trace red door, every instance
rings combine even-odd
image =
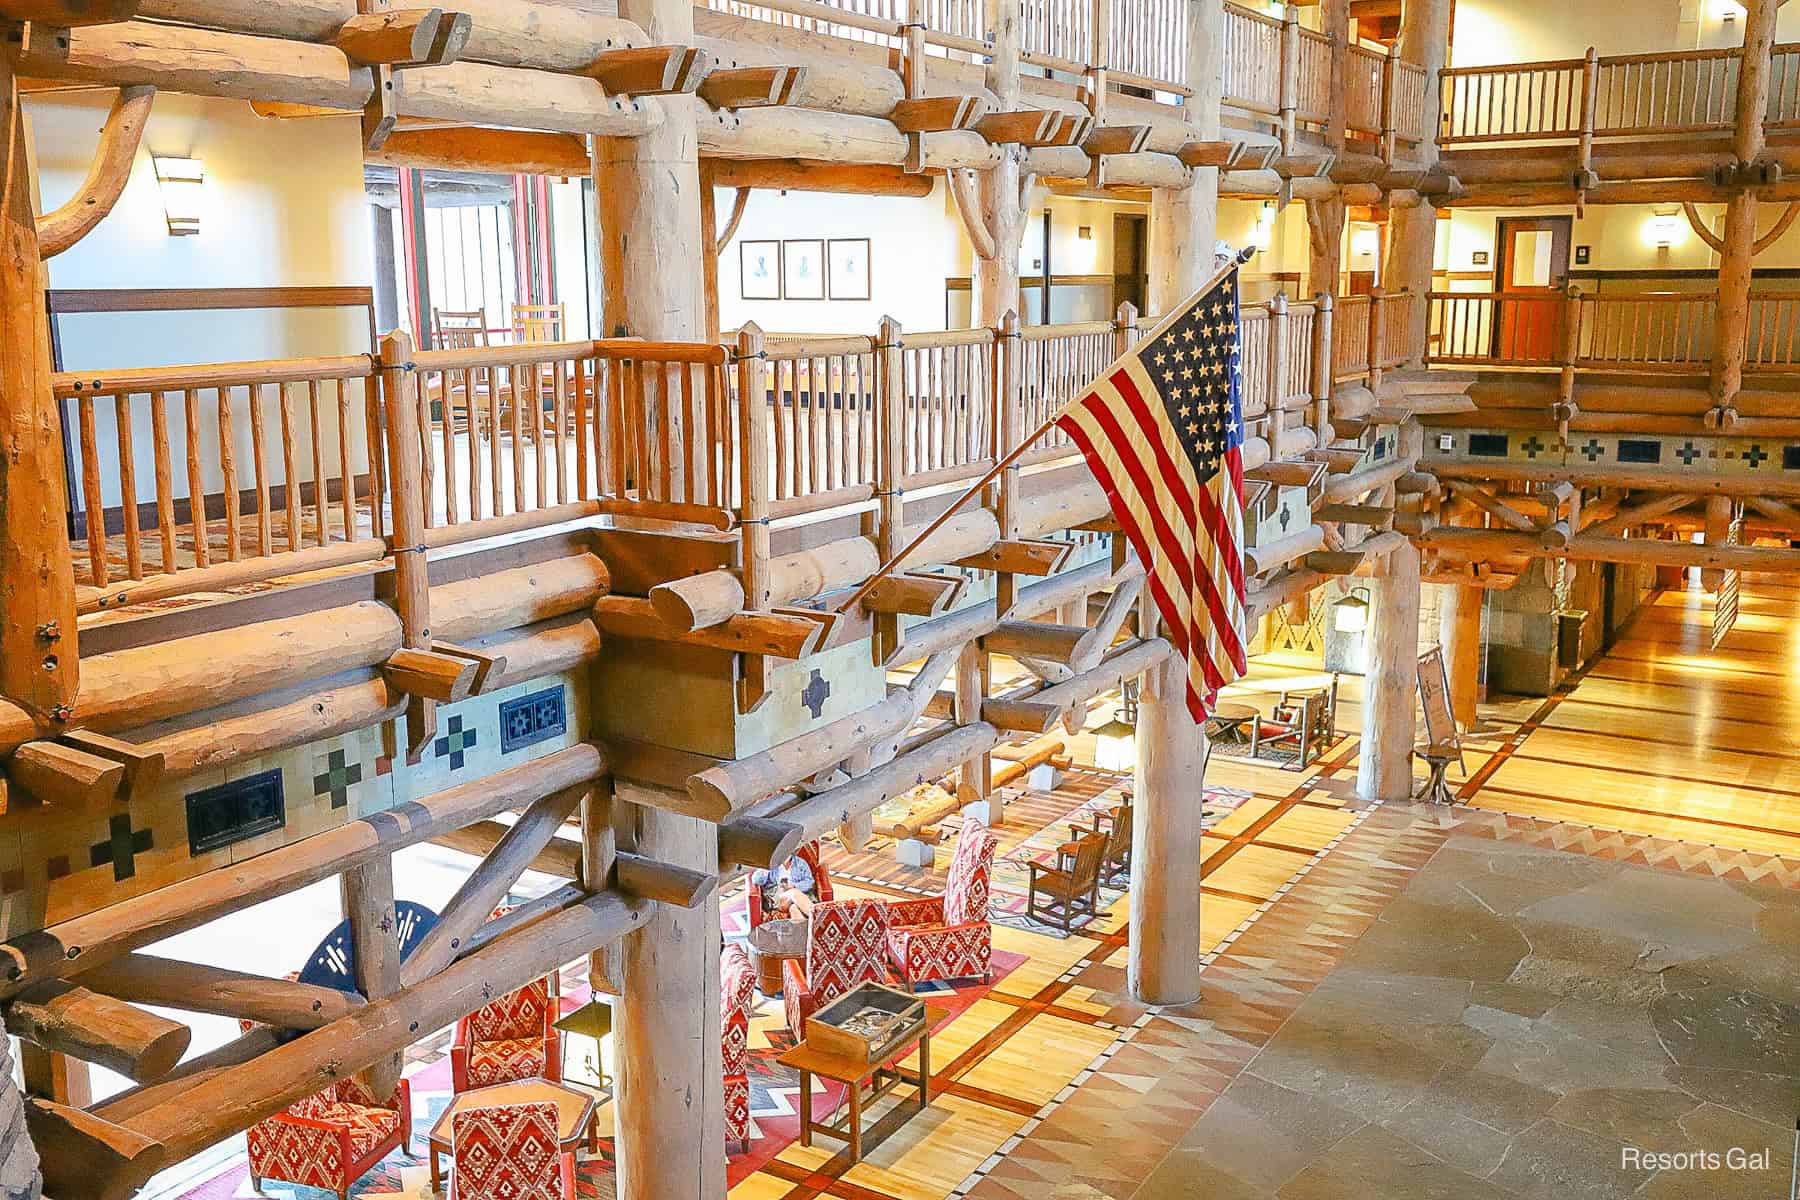
[[[1558,361],[1561,350],[1564,298],[1573,218],[1568,216],[1501,219],[1498,224],[1498,262],[1496,268],[1496,309],[1494,323],[1494,355],[1502,362],[1540,363]]]

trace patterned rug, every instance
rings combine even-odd
[[[768,1045],[750,1051],[752,1137],[747,1154],[728,1147],[728,1184],[735,1185],[768,1163],[797,1139],[799,1130],[798,1075],[775,1061],[793,1042],[782,1026],[781,1000],[757,995],[752,1028],[762,1030]],[[408,1072],[413,1101],[413,1154],[392,1153],[351,1187],[351,1198],[406,1197],[411,1200],[430,1197],[428,1164],[423,1156],[428,1131],[454,1097],[448,1053],[450,1036],[446,1033],[415,1046],[408,1056],[425,1064]],[[241,1136],[210,1168],[196,1169],[197,1181],[162,1195],[181,1200],[334,1200],[333,1192],[270,1180],[257,1193],[251,1185]],[[949,1011],[936,1030],[954,1021],[1027,960],[1024,955],[995,950],[992,981],[935,981],[918,986],[918,997]],[[616,1194],[613,1142],[602,1136],[597,1153],[583,1148],[577,1155],[577,1200],[613,1200]],[[814,1119],[824,1121],[845,1102],[843,1086],[814,1080]],[[590,995],[578,965],[565,969],[561,1007],[568,1014],[586,1003]],[[721,923],[728,941],[740,939],[748,930],[743,896],[724,906]],[[449,1173],[448,1155],[441,1160],[446,1179]],[[911,1089],[902,1089],[898,1096],[911,1098]]]
[[[1042,826],[1013,848],[996,857],[991,881],[990,902],[993,923],[1060,938],[1068,936],[1062,929],[1027,916],[1029,864],[1054,865],[1057,847],[1071,840],[1071,825],[1093,828],[1095,814],[1113,809],[1121,801],[1122,787],[1115,785],[1069,810],[1059,818]],[[1252,793],[1238,789],[1205,787],[1201,815],[1202,829],[1211,828],[1250,798]],[[1119,876],[1116,886],[1101,885],[1098,906],[1103,910],[1125,894],[1125,876]],[[1074,923],[1077,930],[1085,926],[1091,918],[1083,917]]]

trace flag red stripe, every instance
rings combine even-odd
[[[1135,381],[1125,370],[1116,371],[1110,380],[1143,432],[1156,457],[1158,470],[1191,527],[1198,527],[1197,515],[1205,519],[1207,530],[1224,563],[1240,601],[1243,593],[1243,570],[1234,542],[1226,533],[1222,516],[1203,486],[1197,495],[1191,491],[1168,453],[1167,439],[1175,433],[1156,420]],[[1199,592],[1213,618],[1216,633],[1231,662],[1241,671],[1247,668],[1244,652],[1211,572],[1199,561],[1199,547],[1195,538],[1195,564],[1191,574],[1193,582],[1183,579],[1184,585]],[[1151,493],[1144,481],[1139,481],[1142,490]]]
[[[1155,503],[1158,494],[1128,436],[1118,423],[1112,410],[1103,403],[1092,403],[1098,396],[1090,396],[1083,406],[1085,412],[1102,429],[1138,493],[1148,501],[1146,505],[1165,558],[1176,572],[1184,591],[1193,588],[1191,569],[1192,544],[1185,546],[1166,522],[1160,505]],[[1190,494],[1187,513],[1191,522],[1192,514]],[[1146,567],[1151,563],[1150,558],[1144,557]]]
[[[1144,533],[1131,513],[1103,460],[1097,453],[1088,433],[1079,423],[1065,416],[1058,422],[1078,445],[1109,500],[1114,513],[1146,568],[1146,579],[1153,596],[1169,627],[1170,638],[1178,651],[1191,661],[1192,630],[1191,616],[1175,606],[1152,566],[1153,560]]]

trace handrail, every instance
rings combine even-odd
[[[1014,444],[1081,392],[1156,322],[1123,305],[1115,320],[906,333],[891,321],[873,334],[779,337],[747,327],[731,346],[615,338],[416,352],[405,335],[389,336],[378,354],[61,375],[56,383],[78,425],[83,500],[94,515],[108,494],[138,499],[89,522],[83,611],[393,558],[398,547],[439,547],[604,515],[709,526],[741,537],[746,585],[768,567],[768,523],[872,507],[881,523],[903,519],[895,495],[978,479],[1011,450],[1022,468],[1078,458],[1076,444],[1054,427],[1023,448]],[[1334,341],[1331,304],[1280,298],[1242,308],[1247,443],[1263,455],[1303,453],[1327,422]],[[417,588],[396,592],[408,627],[429,628]],[[1377,365],[1392,364],[1393,329],[1368,339]],[[141,470],[133,433],[148,426],[154,435]],[[1017,505],[1017,479],[998,486],[995,506]],[[154,478],[153,497],[140,497],[137,480]],[[109,419],[117,450],[99,436]],[[240,468],[241,442],[254,448]]]

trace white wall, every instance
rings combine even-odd
[[[735,238],[723,249],[718,268],[721,328],[731,330],[752,319],[767,332],[791,333],[874,334],[883,316],[892,316],[907,329],[934,330],[945,328],[945,279],[967,271],[958,265],[961,236],[947,207],[945,188],[940,184],[925,198],[846,196],[810,192],[754,190]],[[866,238],[870,241],[870,299],[866,301],[812,300],[748,300],[742,299],[740,243],[747,240]],[[735,198],[731,190],[716,192],[718,219],[723,222]]]
[[[1731,0],[1457,0],[1451,65],[1461,67],[1581,57],[1591,45],[1602,55],[1634,54],[1742,45],[1744,24],[1740,5]],[[1777,36],[1780,41],[1800,40],[1800,10],[1788,4],[1778,14]]]
[[[373,285],[372,233],[363,190],[359,126],[356,119],[261,120],[243,103],[161,93],[157,98],[124,192],[113,211],[82,242],[49,262],[50,285],[56,289],[189,288]],[[62,361],[67,369],[125,368],[368,352],[368,317],[361,308],[68,315],[58,318]],[[76,190],[90,165],[112,93],[97,91],[28,98],[44,210],[56,208]],[[200,234],[170,237],[152,155],[201,158],[206,174]],[[139,500],[155,496],[149,401],[141,396],[132,406]],[[106,505],[118,504],[117,433],[110,401],[95,406]],[[234,427],[237,458],[248,481],[252,436],[240,393]],[[216,407],[208,396],[199,430],[208,463],[218,462]],[[171,408],[171,453],[175,464],[184,461],[187,430]],[[324,428],[327,461],[336,459],[335,421]],[[272,453],[272,483],[281,483],[280,454]],[[175,496],[187,495],[185,473],[178,466]],[[270,429],[280,428],[271,404],[265,410]],[[209,492],[220,482],[215,468],[206,473]],[[309,438],[302,403],[298,436]]]

